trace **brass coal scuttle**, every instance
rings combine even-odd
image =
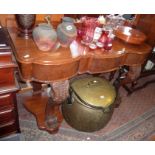
[[[62,111],[64,118],[69,125],[74,128],[81,131],[88,132],[93,132],[101,129],[108,123],[111,118],[114,109],[114,105],[116,97],[116,92],[114,86],[108,81],[104,79],[97,77],[87,77],[89,78],[84,78],[76,80],[71,83],[70,90],[70,98],[63,103],[62,107]]]

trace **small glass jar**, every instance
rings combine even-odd
[[[96,27],[94,33],[93,41],[96,42],[99,40],[102,34],[102,28],[98,27]]]
[[[108,37],[104,45],[104,49],[107,50],[111,50],[112,48],[112,44],[113,38],[109,37]]]
[[[103,48],[105,44],[108,37],[108,33],[104,31],[96,44],[99,48]]]
[[[106,25],[112,28],[112,29],[116,29],[119,25],[120,26],[124,25],[125,21],[125,19],[121,16],[123,15],[119,15],[111,14],[107,16],[106,17]]]
[[[112,32],[112,29],[109,27],[104,27],[103,30],[101,37],[98,39],[97,43],[96,43],[99,48],[103,48],[105,44],[106,43],[109,36],[109,34],[113,33]]]

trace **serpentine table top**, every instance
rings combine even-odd
[[[113,40],[113,48],[109,51],[103,51],[99,49],[95,50],[91,50],[87,47],[79,43],[79,51],[80,55],[74,58],[73,58],[69,48],[60,47],[56,50],[52,50],[47,52],[41,51],[38,49],[36,45],[32,39],[25,39],[18,37],[16,28],[8,28],[10,34],[16,49],[14,54],[19,65],[21,74],[24,81],[25,80],[43,82],[47,82],[65,80],[70,78],[78,74],[81,74],[87,72],[92,74],[95,73],[99,73],[112,71],[117,69],[121,66],[126,65],[130,66],[134,66],[143,64],[151,50],[151,47],[145,43],[138,45],[134,45],[126,43],[118,39]]]

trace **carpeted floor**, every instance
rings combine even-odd
[[[155,83],[149,85],[145,88],[138,91],[134,93],[130,96],[126,96],[126,92],[122,87],[120,91],[121,92],[122,102],[118,109],[116,108],[113,115],[111,120],[109,122],[106,127],[99,131],[92,133],[88,133],[80,132],[74,129],[67,125],[64,120],[59,131],[57,134],[50,134],[45,131],[42,131],[37,128],[36,121],[33,115],[29,112],[23,107],[23,97],[31,95],[31,92],[24,93],[22,94],[18,94],[18,104],[20,124],[20,127],[25,140],[28,141],[52,141],[59,140],[63,141],[74,140],[72,141],[83,140],[101,141],[106,140],[123,140],[127,141],[132,140],[149,140],[155,133],[155,98],[154,94],[155,90]],[[151,76],[140,80],[139,83],[142,84],[149,78],[149,80],[154,79],[155,76]]]

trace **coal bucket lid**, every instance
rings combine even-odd
[[[107,107],[113,103],[114,103],[116,96],[116,92],[114,86],[108,81],[104,79],[97,77],[87,77],[89,78],[84,78],[76,80],[75,81],[71,83],[71,88],[74,93],[80,97],[80,99],[91,106],[96,107],[100,107],[104,108]]]

